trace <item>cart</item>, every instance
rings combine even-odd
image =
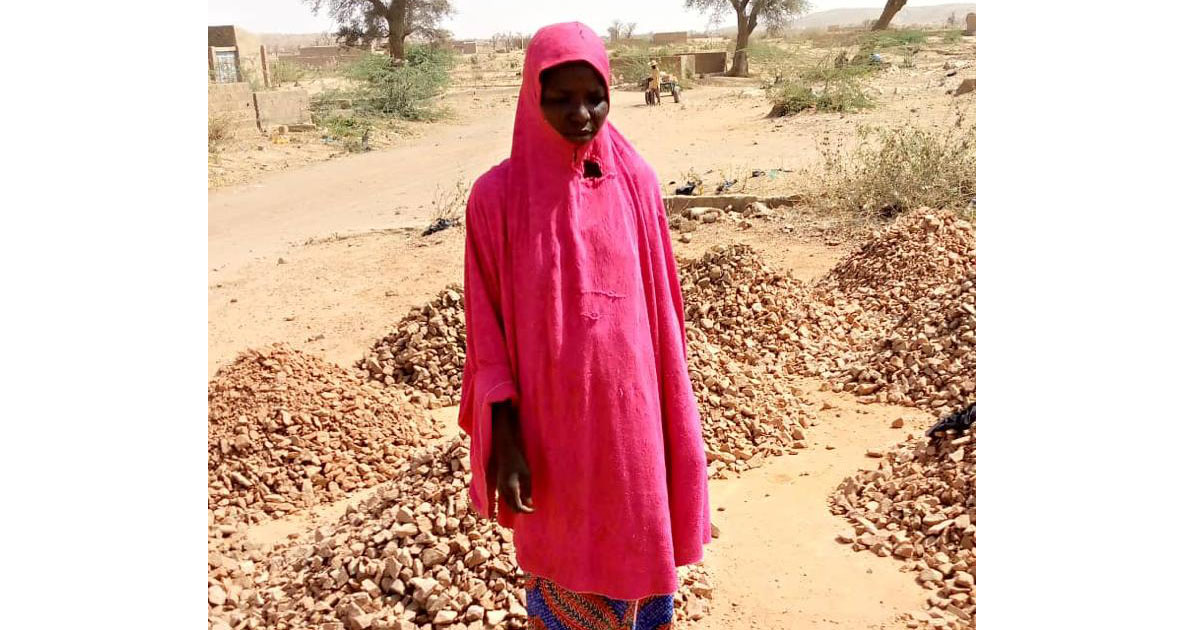
[[[665,74],[660,77],[660,85],[659,94],[671,94],[675,103],[680,103],[682,90],[677,81],[672,75]],[[645,94],[645,100],[647,105],[651,104],[652,96],[649,90],[650,78],[646,77],[641,82],[641,87]]]

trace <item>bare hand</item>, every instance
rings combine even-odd
[[[493,451],[492,455],[496,478],[496,485],[500,497],[510,509],[517,513],[533,513],[532,488],[530,471],[520,445],[519,432],[516,413],[508,401],[493,405]]]

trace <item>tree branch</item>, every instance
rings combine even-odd
[[[755,0],[752,7],[750,15],[748,16],[752,24],[756,24],[757,17],[762,8],[766,4],[766,0]],[[748,2],[751,0],[745,0]]]

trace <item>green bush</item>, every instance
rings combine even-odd
[[[337,145],[341,145],[343,149],[350,153],[358,153],[364,150],[364,136],[368,135],[375,127],[374,122],[369,118],[349,117],[337,115],[318,118],[317,122],[322,128],[327,142]]]
[[[860,81],[852,77],[839,77],[821,81],[802,79],[784,82],[770,89],[769,93],[773,106],[770,116],[775,117],[791,115],[807,110],[823,112],[856,112],[872,107],[874,102],[864,90]]]
[[[410,120],[424,120],[436,117],[436,112],[430,105],[431,100],[441,93],[450,80],[450,70],[453,65],[453,56],[449,51],[424,45],[415,45],[406,51],[407,64],[403,66],[395,66],[387,55],[366,55],[348,67],[344,75],[355,82],[355,87],[347,91],[332,91],[323,94],[321,100],[325,102],[336,99],[349,98],[353,100],[356,108],[364,113],[385,115]]]
[[[321,125],[329,136],[335,138],[361,138],[362,134],[372,128],[371,121],[361,118],[337,116],[331,116],[320,120]]]
[[[650,75],[651,55],[648,50],[627,48],[613,52],[610,62],[611,71],[616,82],[621,83],[635,83]]]
[[[869,50],[901,46],[911,46],[925,42],[927,35],[925,31],[913,29],[902,29],[898,30],[887,30],[875,32],[869,32],[862,34],[859,43],[862,50]]]
[[[815,65],[801,68],[796,73],[797,78],[804,81],[817,82],[823,82],[847,80],[865,78],[881,70],[881,65],[869,62],[868,57],[859,57],[854,60],[847,60],[845,51],[833,58],[827,56]]]

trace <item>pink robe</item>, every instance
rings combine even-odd
[[[687,368],[682,298],[657,178],[650,167],[608,121],[589,144],[577,149],[554,131],[540,114],[540,72],[567,61],[586,60],[608,81],[610,70],[603,42],[584,25],[573,23],[545,27],[532,39],[527,51],[510,156],[475,183],[467,207],[465,281],[467,350],[459,424],[471,436],[471,498],[478,512],[490,516],[497,503],[494,480],[485,475],[492,446],[491,404],[511,398],[516,404],[523,448],[531,473],[534,514],[518,514],[499,504],[499,523],[513,528],[518,564],[527,572],[551,580],[565,589],[630,600],[677,590],[675,567],[701,561],[703,545],[711,539],[705,456],[700,422]],[[585,159],[600,164],[601,178],[583,177]]]

